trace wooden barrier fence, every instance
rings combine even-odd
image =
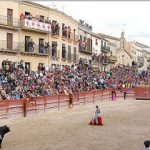
[[[135,89],[136,100],[137,99],[139,99],[142,100],[140,99],[145,100],[150,100],[150,87],[146,86],[148,87],[144,86],[146,87],[139,87]]]
[[[66,109],[69,105],[69,97],[65,95],[61,95],[57,96],[53,95],[55,96],[36,97],[34,98],[28,98],[17,100],[10,100],[0,101],[0,119],[3,119],[21,117],[32,116],[42,112],[45,112],[52,109],[59,109],[63,107],[66,107]],[[84,105],[88,103],[93,103],[96,101],[110,101],[112,100],[111,95],[111,89],[107,89],[105,90],[97,90],[85,92],[81,92],[77,94],[73,95],[73,106],[79,105],[82,104]],[[134,91],[136,91],[132,88],[128,88],[126,89],[127,93],[127,98],[132,97],[132,98],[135,96]],[[123,97],[123,92],[117,91],[117,96],[118,98]]]

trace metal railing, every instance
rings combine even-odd
[[[0,24],[3,25],[11,27],[14,27],[19,28],[20,26],[20,20],[15,18],[11,18],[10,20],[7,16],[4,16],[0,15]]]
[[[110,52],[110,47],[106,46],[101,46],[101,50],[106,52]]]
[[[11,43],[10,43],[6,40],[0,40],[0,51],[15,51],[13,52],[18,51],[19,51],[19,43],[14,41]]]
[[[13,41],[12,44],[9,40],[9,42],[6,40],[0,40],[0,51],[11,52],[20,52],[29,53],[33,54],[31,53],[42,54],[50,54],[50,47],[48,48],[42,47],[36,44],[35,45],[34,43],[32,48],[24,43],[24,42],[21,43]]]
[[[44,54],[49,55],[50,55],[50,47],[46,48],[45,46],[40,46],[37,44],[33,44],[33,46],[30,46],[26,43],[23,42],[19,44],[20,48],[19,46],[20,52],[22,52],[30,54],[35,54],[33,53],[37,54],[41,54],[46,55]]]
[[[82,52],[83,52],[91,54],[92,52],[92,48],[91,48],[87,45],[83,46],[81,41],[79,44],[79,51]]]

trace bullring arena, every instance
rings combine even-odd
[[[0,125],[4,125],[6,124],[10,127],[11,131],[10,133],[6,135],[2,145],[4,150],[106,150],[142,150],[144,146],[143,144],[144,140],[150,139],[149,125],[150,127],[149,115],[150,101],[146,100],[137,100],[133,97],[127,97],[126,101],[121,97],[117,97],[116,101],[112,101],[110,98],[101,100],[95,100],[88,103],[80,103],[74,104],[73,108],[70,112],[67,106],[59,107],[59,111],[56,107],[50,109],[44,113],[40,113],[36,115],[31,115],[31,114],[27,117],[20,117],[8,119],[1,119]],[[101,110],[101,114],[103,119],[104,126],[92,126],[88,125],[95,110],[95,105],[99,105]]]

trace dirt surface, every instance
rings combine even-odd
[[[11,132],[6,135],[2,145],[3,146],[2,150],[141,150],[144,148],[143,141],[150,138],[150,101],[146,101],[126,100],[127,101],[119,100],[121,101],[109,102],[98,102],[94,104],[90,104],[77,106],[71,111],[66,110],[68,109],[63,108],[59,110],[49,111],[49,112],[32,117],[4,120],[0,120],[0,125],[4,125],[6,124],[11,128]],[[88,125],[89,122],[94,113],[96,104],[100,106],[103,119],[104,126],[92,126]]]

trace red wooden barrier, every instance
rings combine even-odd
[[[135,91],[135,95],[136,99],[150,100],[150,87],[136,87]]]
[[[59,109],[62,107],[68,107],[69,105],[69,96],[63,95],[58,95],[60,96],[55,95],[53,96],[49,96],[30,98],[18,100],[12,100],[0,101],[0,119],[6,118],[19,117],[24,117],[39,114],[37,113],[45,112],[54,108],[55,109]],[[112,89],[106,89],[104,90],[97,90],[85,92],[81,92],[73,95],[73,106],[76,105],[84,104],[89,103],[93,103],[96,101],[107,101],[111,100],[111,93]],[[127,93],[127,98],[129,93],[130,94],[133,96],[134,96],[134,89],[130,89],[128,88],[126,89]],[[123,92],[117,91],[117,97],[123,97]],[[150,88],[147,88],[147,91],[149,94],[147,94],[147,99],[148,97],[150,98]],[[140,93],[141,94],[137,88],[135,93],[137,93],[140,95],[135,95],[138,96],[141,98]]]

